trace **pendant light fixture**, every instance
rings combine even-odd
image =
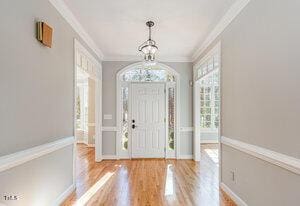
[[[143,44],[139,46],[138,50],[143,53],[144,57],[144,60],[147,62],[154,62],[155,60],[155,53],[157,52],[158,48],[156,45],[156,43],[153,39],[152,41],[151,30],[151,29],[154,25],[154,23],[153,21],[150,21],[146,22],[146,24],[149,29],[149,36],[148,40],[143,43]]]

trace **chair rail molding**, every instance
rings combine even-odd
[[[117,132],[118,130],[116,126],[102,126],[101,130],[103,131],[101,132]]]
[[[192,127],[180,127],[180,132],[193,132],[194,130],[194,128]]]
[[[221,143],[253,156],[278,166],[282,168],[290,171],[296,174],[300,175],[300,159],[277,152],[261,147],[236,140],[222,136],[221,139]]]
[[[200,140],[200,144],[216,144],[220,141],[217,140]]]
[[[67,137],[59,139],[59,140],[41,145],[34,147],[21,151],[11,154],[0,157],[0,172],[4,171],[17,166],[25,163],[32,160],[48,154],[55,151],[70,145],[74,144],[75,139],[72,135],[71,137]]]

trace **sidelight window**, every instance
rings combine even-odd
[[[168,90],[168,98],[167,96],[168,102],[168,146],[170,150],[174,150],[175,125],[175,87],[169,87]]]
[[[128,129],[129,125],[128,116],[128,86],[123,86],[122,89],[122,148],[123,150],[127,150],[128,148],[128,139],[129,133]]]

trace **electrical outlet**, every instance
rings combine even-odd
[[[230,171],[231,177],[231,179],[234,183],[235,181],[235,172],[234,171]]]

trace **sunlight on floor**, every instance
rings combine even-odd
[[[173,175],[173,171],[171,170],[172,164],[168,164],[167,167],[167,174],[165,188],[165,196],[173,195],[174,191]]]
[[[214,163],[218,163],[219,162],[218,155],[218,149],[206,149],[204,150],[210,158]]]
[[[80,197],[80,198],[76,203],[75,205],[78,206],[84,206],[93,196],[108,180],[112,177],[114,173],[108,172],[89,189],[84,195]]]

